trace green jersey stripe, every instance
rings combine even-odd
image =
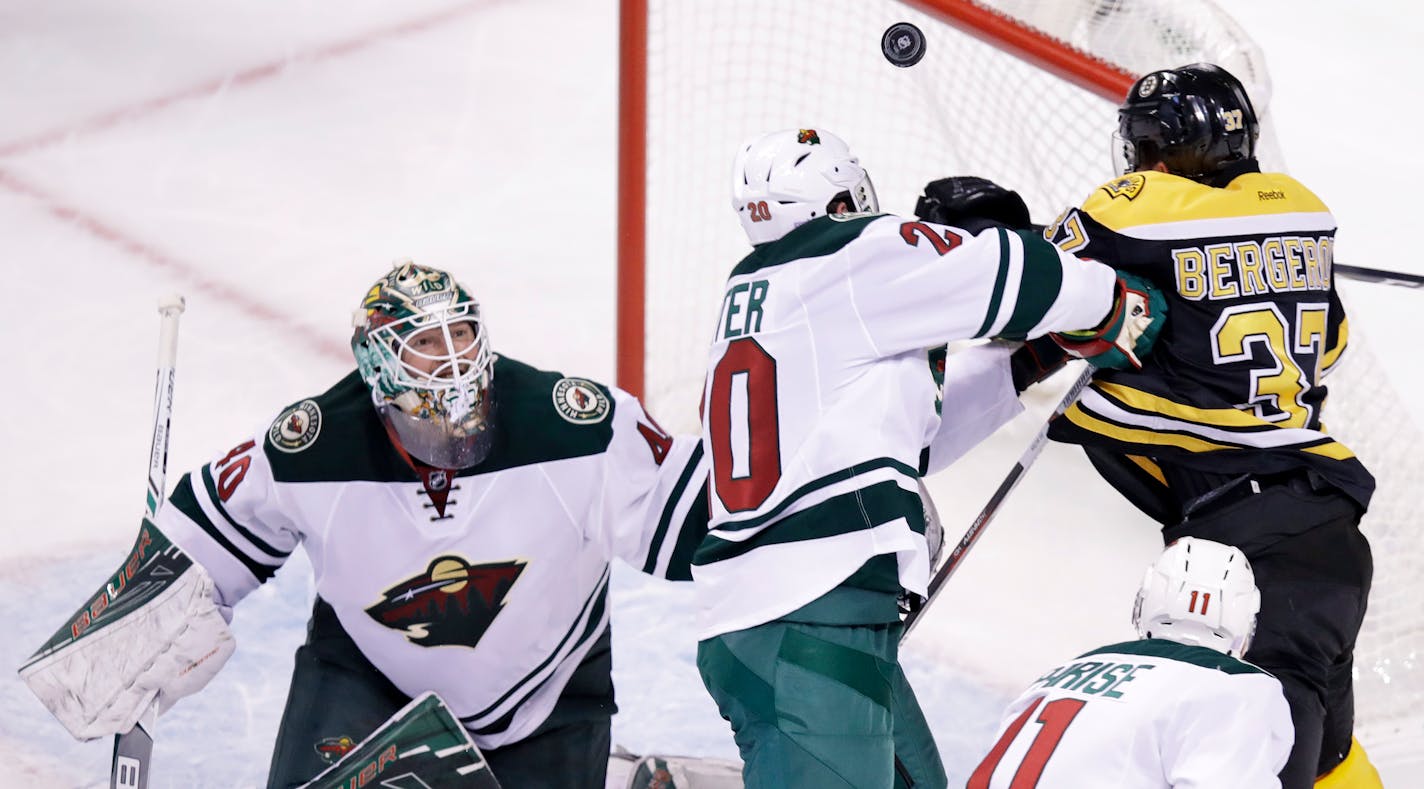
[[[715,526],[714,530],[727,532],[740,531],[757,528],[778,517],[792,505],[805,496],[828,486],[850,480],[858,476],[883,468],[891,468],[915,480],[919,477],[917,469],[893,459],[884,457],[853,466],[824,476],[805,484],[790,494],[771,510],[764,514],[747,520],[726,522]]]
[[[983,324],[975,333],[974,337],[982,337],[987,335],[998,315],[1006,285],[1010,256],[1010,251],[1006,230],[996,228],[999,240],[999,264],[989,304],[987,308]]]
[[[1108,653],[1138,655],[1162,658],[1217,670],[1227,674],[1267,673],[1263,669],[1207,647],[1182,644],[1164,639],[1145,639],[1105,646],[1079,656],[1080,659]]]
[[[822,257],[833,254],[859,236],[870,223],[884,215],[853,214],[848,217],[819,217],[796,228],[778,240],[761,244],[735,267],[730,276],[735,277],[754,273],[764,269],[804,259]]]
[[[1006,325],[995,336],[1015,340],[1025,340],[1029,332],[1040,323],[1057,298],[1062,285],[1063,273],[1063,264],[1056,247],[1030,231],[1013,231],[1021,238],[1023,251],[1023,269],[1012,313]]]
[[[684,497],[685,492],[703,456],[703,445],[698,443],[693,450],[682,473],[676,483],[661,514],[642,569],[645,574],[656,574],[656,567],[663,543],[667,536],[675,510]],[[675,550],[673,561],[670,562],[669,571],[677,564]],[[675,544],[682,542],[680,532]],[[698,505],[695,501],[691,509],[696,510]],[[680,580],[690,580],[690,576]]]
[[[917,533],[924,534],[923,506],[917,492],[907,490],[892,480],[886,480],[832,497],[785,518],[770,528],[745,541],[735,542],[719,538],[715,533],[708,536],[692,559],[695,566],[703,566],[741,556],[761,546],[815,540],[863,530],[903,517]]]
[[[196,498],[191,481],[191,474],[184,474],[178,483],[170,497],[169,504],[175,507],[213,539],[228,553],[242,564],[260,583],[264,583],[275,575],[275,567],[256,562],[223,535],[202,509]]]
[[[482,727],[471,729],[473,734],[488,735],[502,731],[512,719],[513,714],[543,682],[533,680],[560,655],[565,653],[564,646],[575,636],[580,620],[587,611],[586,623],[567,653],[573,653],[583,644],[599,635],[606,605],[610,570],[606,566],[603,575],[594,591],[586,601],[580,613],[558,644],[542,662],[517,682],[513,683],[508,690],[483,710],[460,718],[467,727],[479,719],[490,714],[523,688],[525,697],[513,706],[508,714]]]
[[[267,558],[279,561],[284,560],[290,555],[290,551],[282,551],[259,538],[248,529],[238,523],[227,511],[223,505],[211,473],[211,464],[205,464],[200,470],[205,489],[212,504],[225,521],[237,532],[258,549],[267,554]]]

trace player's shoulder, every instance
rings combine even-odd
[[[325,392],[293,402],[281,410],[268,426],[263,441],[265,454],[272,468],[274,480],[282,482],[346,481],[361,480],[384,481],[407,481],[415,478],[395,452],[373,407],[370,390],[356,371],[352,371]]]
[[[1223,187],[1213,187],[1176,175],[1155,171],[1146,171],[1119,176],[1097,187],[1082,204],[1082,210],[1099,224],[1114,232],[1128,233],[1137,228],[1187,222],[1242,219],[1252,220],[1271,215],[1298,214],[1314,217],[1313,224],[1333,224],[1328,209],[1318,196],[1291,176],[1281,173],[1247,172],[1237,176]]]
[[[1164,639],[1149,638],[1104,646],[1081,655],[1079,659],[1115,655],[1154,659],[1158,662],[1214,671],[1228,676],[1271,675],[1263,669],[1250,663],[1206,647],[1184,644]]]
[[[732,270],[731,277],[761,273],[796,262],[822,258],[836,254],[867,233],[868,229],[892,215],[877,213],[854,213],[852,214],[822,216],[800,225],[779,239],[759,245]]]
[[[541,369],[504,355],[497,355],[494,367],[493,384],[496,443],[490,457],[476,469],[485,472],[519,465],[598,454],[606,451],[612,439],[618,390],[592,379]]]

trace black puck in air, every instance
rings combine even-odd
[[[900,22],[890,26],[883,35],[881,43],[883,55],[892,64],[898,67],[907,68],[919,62],[925,54],[926,44],[924,35],[918,27],[908,22]]]

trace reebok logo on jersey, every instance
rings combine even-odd
[[[269,430],[268,439],[273,447],[285,453],[294,453],[302,451],[314,443],[320,432],[322,418],[320,409],[313,400],[307,399],[287,409],[274,421]]]
[[[506,596],[526,566],[526,560],[513,560],[471,566],[463,557],[444,555],[433,560],[426,572],[403,581],[387,589],[381,601],[365,609],[374,620],[386,627],[403,632],[410,642],[422,646],[458,646],[475,647],[503,607]]]
[[[609,400],[595,384],[587,380],[575,378],[562,378],[555,384],[552,395],[554,404],[560,416],[569,422],[577,424],[592,424],[602,422],[610,411]]]

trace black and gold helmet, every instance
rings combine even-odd
[[[1131,172],[1161,162],[1174,174],[1200,181],[1208,181],[1232,163],[1252,158],[1259,133],[1258,118],[1242,83],[1225,69],[1207,62],[1151,72],[1136,81],[1118,110],[1119,124],[1118,137],[1126,171]]]

